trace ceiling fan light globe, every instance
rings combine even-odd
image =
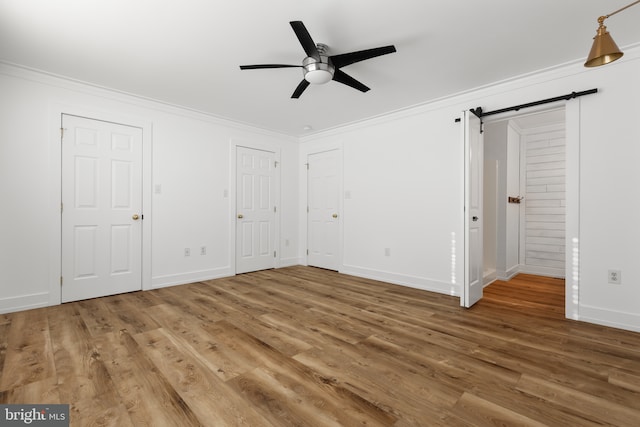
[[[304,79],[311,84],[323,84],[329,82],[333,77],[335,69],[333,65],[329,63],[328,59],[322,55],[320,61],[312,57],[308,57],[303,61]]]
[[[327,70],[313,70],[305,73],[304,77],[309,83],[314,84],[323,84],[328,82],[333,79],[333,74]]]

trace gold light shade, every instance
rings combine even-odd
[[[608,32],[606,27],[603,23],[605,17],[598,18],[599,26],[590,52],[584,66],[587,67],[594,67],[604,65],[614,61],[623,56],[623,54],[618,47]]]

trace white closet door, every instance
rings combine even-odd
[[[66,302],[138,290],[142,289],[142,129],[134,127],[63,114],[62,163],[62,301]]]
[[[237,163],[236,168],[237,175],[236,180],[236,274],[267,269],[275,267],[275,180],[275,153],[243,147],[237,147],[236,158]]]
[[[308,155],[308,254],[307,261],[308,265],[337,271],[339,267],[339,180],[340,151],[335,150]]]

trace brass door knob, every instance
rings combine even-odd
[[[139,215],[137,214],[133,214],[132,217],[133,220],[137,220],[139,219]]]
[[[337,218],[338,216],[337,212],[336,214],[335,212],[332,216],[333,218]]]
[[[238,214],[237,217],[238,219],[242,219],[243,217],[243,215],[242,214]]]

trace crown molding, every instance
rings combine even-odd
[[[589,69],[583,66],[583,58],[499,81],[435,99],[387,113],[339,126],[312,134],[300,137],[300,142],[304,143],[375,125],[437,110],[464,105],[471,107],[479,103],[484,99],[498,95],[564,78],[595,72],[623,65],[628,62],[640,59],[640,42],[622,48],[625,53],[624,60],[615,62],[602,67]]]
[[[64,76],[0,60],[0,75],[30,81],[44,85],[127,104],[140,108],[155,110],[161,112],[206,122],[275,138],[287,140],[291,142],[299,142],[297,137],[257,126],[182,106],[165,102],[150,98],[89,83]]]

